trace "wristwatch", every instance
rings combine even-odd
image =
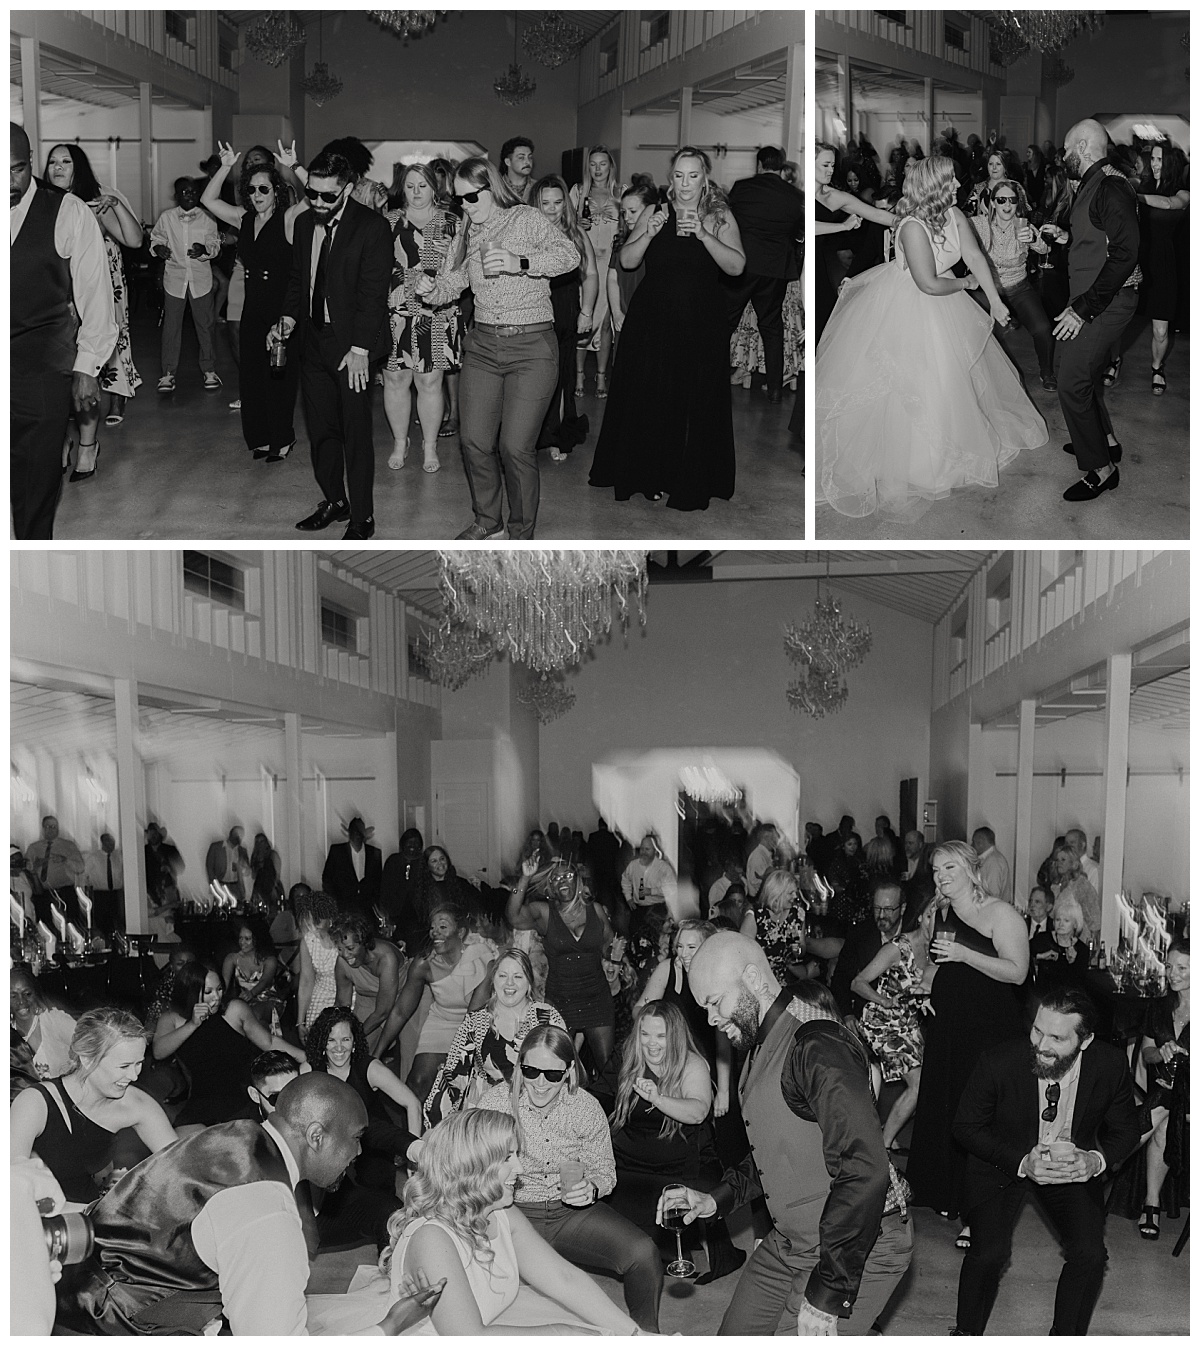
[[[530,269],[530,261],[528,257],[522,256],[519,259],[520,271],[523,273],[528,273]]]

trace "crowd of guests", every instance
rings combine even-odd
[[[797,382],[804,348],[798,262],[803,211],[793,166],[775,146],[759,151],[755,175],[722,190],[705,151],[686,145],[672,154],[666,185],[636,172],[623,184],[611,150],[591,147],[584,181],[569,186],[557,173],[534,178],[534,142],[521,135],[505,141],[498,157],[396,163],[390,187],[372,179],[373,155],[355,136],[332,140],[304,167],[293,146],[226,146],[173,186],[173,204],[145,226],[121,193],[98,183],[84,149],[54,145],[39,179],[23,129],[12,124],[15,297],[12,316],[13,360],[47,396],[14,407],[13,523],[18,537],[50,537],[64,469],[75,484],[97,473],[99,417],[116,430],[141,380],[131,356],[126,265],[137,254],[139,272],[161,266],[160,395],[176,391],[185,313],[192,313],[203,389],[218,391],[217,342],[223,330],[238,371],[238,409],[245,448],[258,461],[281,464],[294,448],[299,391],[321,503],[296,527],[313,532],[344,521],[349,539],[374,535],[373,386],[378,382],[393,444],[386,465],[397,472],[408,464],[414,407],[425,473],[440,471],[439,440],[458,436],[474,518],[462,538],[533,537],[539,500],[539,449],[560,463],[590,432],[579,401],[592,394],[605,411],[590,480],[624,500],[636,493],[681,509],[699,509],[734,492],[735,450],[728,368],[732,357],[740,383],[762,374],[770,404]],[[587,391],[589,355],[595,358],[594,395]]]
[[[1123,1053],[1100,1038],[1088,981],[1086,839],[1077,829],[1060,838],[1023,912],[1013,901],[1010,868],[989,829],[932,848],[919,831],[899,839],[882,816],[865,848],[848,815],[829,833],[810,822],[800,852],[770,823],[697,837],[691,865],[701,913],[682,915],[683,883],[651,834],[634,850],[601,823],[590,836],[555,823],[529,833],[515,874],[499,888],[458,876],[447,852],[410,829],[387,861],[357,816],[325,860],[322,891],[298,883],[282,902],[277,855],[257,843],[259,883],[238,827],[210,847],[205,864],[216,893],[241,896],[235,917],[207,928],[215,949],[178,943],[139,1016],[110,1004],[75,1015],[20,964],[11,975],[14,1193],[39,1184],[93,1218],[98,1252],[58,1284],[59,1325],[102,1333],[196,1327],[220,1313],[240,1332],[404,1330],[428,1314],[436,1331],[657,1331],[669,1237],[663,1225],[663,1187],[682,1187],[688,1248],[705,1245],[707,1282],[743,1268],[724,1218],[761,1195],[774,1226],[743,1271],[721,1331],[771,1332],[785,1313],[804,1330],[867,1329],[886,1305],[912,1258],[911,1204],[964,1220],[958,1331],[984,1330],[1023,1195],[1034,1195],[1066,1243],[1054,1330],[1084,1332],[1101,1287],[1104,1252],[1100,1173],[1116,1174],[1123,1206],[1154,1239],[1159,1211],[1187,1203],[1189,945],[1177,938],[1168,957],[1169,995],[1149,1004],[1136,1055],[1149,1073],[1138,1105]],[[319,1249],[373,1241],[381,1259],[342,1295],[305,1297],[309,1260]],[[626,1309],[617,1308],[580,1268],[619,1276]],[[1038,1078],[1039,1113],[1025,1119],[1021,1078]],[[120,1236],[131,1219],[142,1228],[136,1255]]]

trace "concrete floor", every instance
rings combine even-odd
[[[1105,396],[1117,437],[1124,447],[1119,488],[1088,504],[1067,504],[1061,493],[1079,477],[1074,458],[1060,451],[1069,438],[1055,394],[1041,389],[1031,336],[1022,329],[1008,340],[1032,397],[1047,422],[1051,438],[1041,449],[1021,453],[1001,474],[997,490],[970,486],[933,505],[918,519],[910,523],[873,515],[860,519],[846,518],[820,502],[816,510],[816,535],[821,541],[878,539],[962,541],[972,539],[1186,539],[1190,535],[1189,502],[1190,338],[1177,334],[1166,361],[1167,393],[1155,398],[1150,389],[1149,321],[1137,318],[1126,333],[1126,347],[1120,380]]]
[[[217,328],[218,370],[226,386],[212,393],[201,390],[193,330],[186,324],[176,393],[164,397],[154,390],[159,374],[158,331],[152,318],[140,316],[131,325],[135,359],[144,382],[119,428],[100,428],[101,455],[97,477],[83,483],[65,484],[55,527],[56,539],[302,539],[292,525],[311,511],[321,498],[312,476],[302,415],[296,413],[299,442],[285,463],[271,467],[253,461],[242,442],[238,413],[227,406],[237,395],[237,376],[222,327]],[[787,432],[793,397],[788,392],[781,407],[768,407],[762,392],[733,388],[738,487],[731,502],[713,501],[707,512],[683,513],[638,497],[618,504],[610,491],[589,487],[587,478],[605,404],[589,394],[581,406],[593,423],[590,438],[560,465],[541,453],[541,498],[538,539],[802,539],[805,486],[798,440]],[[442,471],[428,475],[421,470],[420,432],[414,416],[410,462],[398,473],[385,467],[391,440],[378,387],[373,393],[376,455],[375,515],[378,538],[450,540],[473,520],[456,437],[439,441]],[[336,526],[315,537],[324,543],[340,538],[343,528]]]

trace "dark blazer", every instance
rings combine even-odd
[[[1089,950],[1087,944],[1077,939],[1074,946],[1075,952],[1074,962],[1067,962],[1066,950],[1056,943],[1052,931],[1042,931],[1031,937],[1029,943],[1030,968],[1029,973],[1031,979],[1042,991],[1056,986],[1071,984],[1081,987],[1085,985],[1089,962]],[[1054,954],[1052,959],[1038,957],[1044,954]]]
[[[338,342],[348,350],[353,346],[367,350],[372,360],[386,356],[391,348],[388,299],[392,270],[392,234],[386,218],[348,198],[333,237],[328,261],[327,298],[331,325]],[[297,321],[296,337],[303,341],[310,320],[312,249],[316,221],[312,210],[301,212],[294,222],[293,265],[281,314]]]
[[[774,173],[761,173],[735,182],[729,194],[729,202],[740,232],[746,259],[745,273],[791,281],[798,278],[794,243],[803,232],[803,198],[800,192]]]
[[[322,888],[328,894],[335,897],[340,904],[366,915],[370,915],[370,908],[380,902],[382,873],[382,856],[380,848],[365,844],[366,860],[363,879],[359,883],[352,863],[350,842],[336,843],[330,847],[322,876]]]
[[[1023,1037],[984,1052],[965,1087],[952,1128],[953,1136],[968,1152],[962,1209],[966,1212],[1017,1181],[1019,1162],[1037,1145],[1039,1134],[1038,1082],[1030,1067],[1028,1040]],[[1127,1060],[1123,1052],[1111,1044],[1094,1039],[1083,1053],[1073,1117],[1072,1138],[1080,1148],[1101,1151],[1109,1174],[1139,1145],[1140,1129]]]

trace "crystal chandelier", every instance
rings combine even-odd
[[[514,38],[513,61],[504,74],[496,78],[493,84],[494,91],[501,100],[512,107],[526,101],[536,90],[536,82],[528,76],[524,75],[517,59],[518,16],[514,13]]]
[[[525,30],[521,44],[528,55],[550,69],[555,69],[573,57],[584,40],[583,30],[557,12],[549,12]]]
[[[1085,31],[1097,31],[1103,26],[1104,12],[1059,10],[1037,11],[1007,11],[983,11],[996,39],[995,46],[1003,64],[1009,65],[1032,49],[1052,55]]]
[[[872,639],[869,627],[860,624],[853,618],[842,621],[839,601],[828,594],[822,597],[818,592],[813,615],[800,625],[789,624],[785,629],[784,649],[788,660],[801,668],[802,676],[788,686],[786,696],[791,707],[817,718],[840,710],[848,698],[849,690],[843,676],[845,672],[861,663],[871,648]]]
[[[642,626],[645,622],[644,602],[648,581],[644,551],[544,550],[508,551],[491,550],[439,552],[443,600],[450,619],[493,641],[497,648],[538,673],[553,673],[578,663],[597,641],[611,632],[614,598],[622,628],[628,624],[632,597]]]
[[[532,706],[540,724],[548,724],[573,708],[576,698],[574,690],[566,686],[562,676],[542,673],[517,691],[517,699],[522,705]]]
[[[726,773],[718,767],[710,763],[699,766],[687,765],[680,770],[679,788],[690,798],[699,802],[730,805],[741,799],[743,791],[735,785]]]
[[[1072,82],[1076,74],[1075,69],[1064,61],[1059,55],[1055,55],[1047,64],[1045,71],[1045,77],[1054,86],[1061,87]]]
[[[337,97],[344,90],[342,81],[329,73],[328,66],[322,59],[318,59],[311,73],[302,80],[301,85],[305,93],[319,108],[326,102]],[[318,57],[323,56],[323,23],[319,18],[318,37]]]
[[[367,11],[368,17],[399,37],[407,44],[409,38],[419,38],[432,29],[439,17],[445,17],[446,11]]]
[[[248,24],[245,33],[246,48],[255,58],[273,67],[278,67],[303,45],[306,39],[305,28],[282,12],[272,11]]]
[[[482,636],[444,618],[437,627],[422,634],[417,641],[418,657],[425,663],[431,681],[447,690],[456,691],[487,670],[497,655],[497,648],[490,638]]]

